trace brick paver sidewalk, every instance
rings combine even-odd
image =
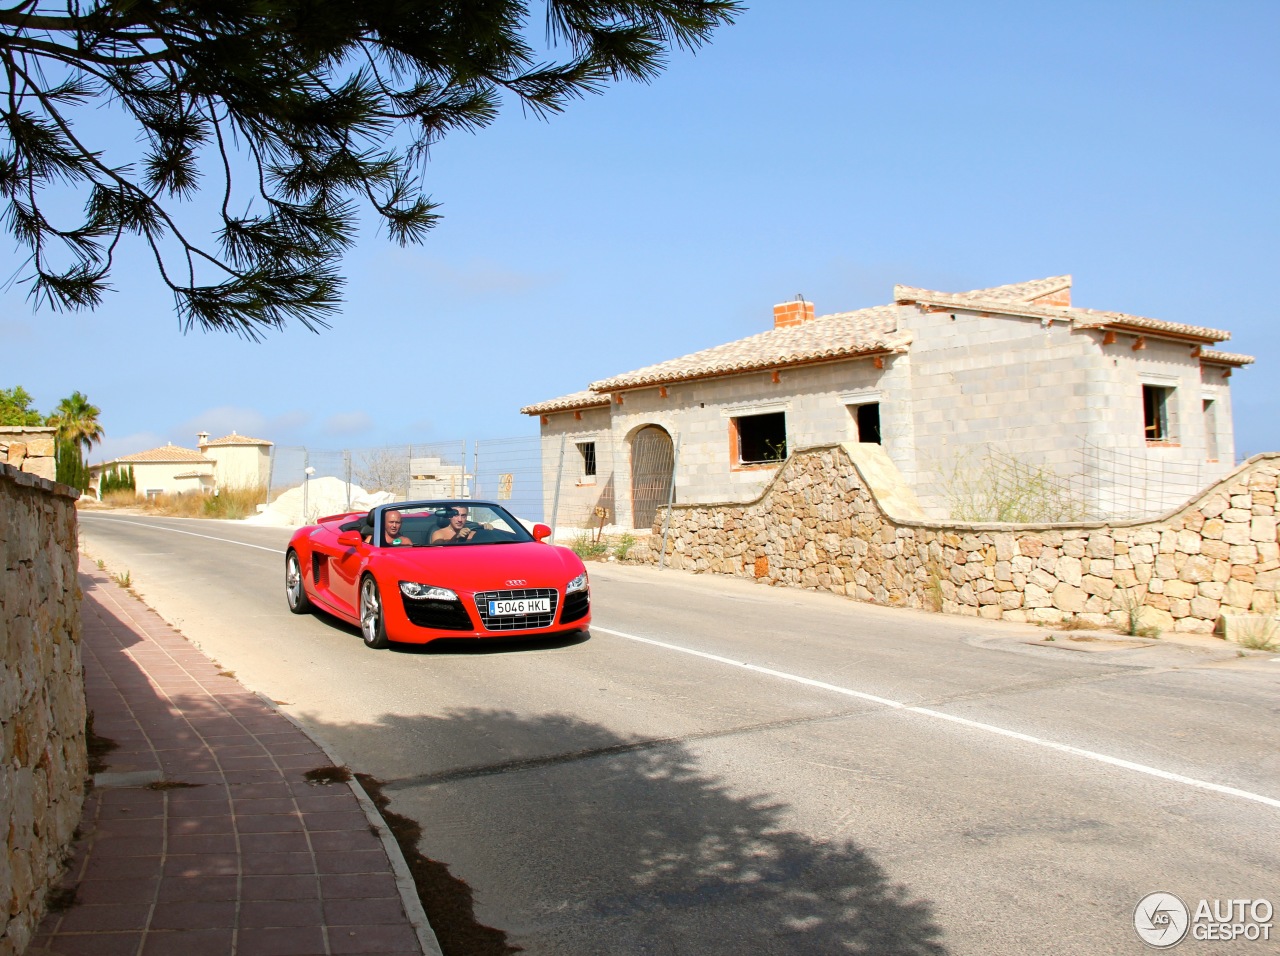
[[[70,907],[47,914],[27,953],[66,956],[286,956],[369,953],[391,956],[440,953],[398,849],[364,792],[350,783],[311,784],[303,774],[333,764],[321,747],[266,701],[242,687],[151,611],[99,571],[82,566],[84,659],[87,701],[96,734],[116,743],[86,800],[80,834],[63,886],[76,894]]]

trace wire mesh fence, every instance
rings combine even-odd
[[[946,502],[951,519],[967,522],[1054,523],[1086,521],[1154,519],[1178,507],[1224,476],[1232,467],[1230,463],[1201,462],[1104,447],[1088,442],[1052,463],[1027,455],[1014,455],[998,445],[986,444],[970,450],[943,466],[922,491]]]
[[[268,501],[285,503],[306,522],[323,514],[362,509],[374,501],[443,498],[474,498],[498,501],[523,520],[552,524],[558,538],[571,540],[582,534],[648,532],[672,495],[676,445],[662,428],[644,429],[628,441],[606,437],[588,441],[534,437],[470,440],[336,450],[301,447],[275,447],[272,454]]]
[[[289,495],[304,524],[325,513],[358,510],[378,501],[441,498],[474,498],[498,501],[523,520],[551,524],[560,543],[661,530],[665,506],[676,500],[680,440],[659,427],[648,427],[625,439],[606,435],[466,440],[338,450],[277,446],[272,454],[269,501]],[[1192,462],[1105,448],[1089,442],[1052,466],[990,444],[976,448],[917,491],[946,502],[952,519],[960,521],[1056,523],[1089,520],[1140,520],[1161,516],[1199,493],[1230,470],[1230,463]]]

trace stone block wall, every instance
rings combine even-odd
[[[0,956],[24,952],[45,910],[46,894],[58,877],[81,816],[87,767],[77,556],[76,491],[0,463],[0,556],[3,560],[0,582],[0,648],[3,665],[0,676],[0,830],[5,834],[6,851],[0,858]]]
[[[744,504],[677,504],[672,511],[664,561],[669,567],[755,578],[770,584],[828,590],[872,603],[922,608],[1005,621],[1058,624],[1074,620],[1124,628],[1135,613],[1141,626],[1176,632],[1209,633],[1228,615],[1275,615],[1280,584],[1280,556],[1276,504],[1280,454],[1258,455],[1177,511],[1155,521],[1051,525],[959,524],[891,517],[879,503],[844,446],[809,448],[792,456],[757,500]],[[665,509],[660,509],[651,535],[631,551],[634,559],[658,563]]]
[[[44,478],[52,482],[56,478],[55,429],[51,427],[0,426],[0,463],[7,464],[22,472]]]

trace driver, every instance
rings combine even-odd
[[[470,510],[465,506],[453,506],[448,525],[433,532],[430,538],[430,543],[434,544],[465,541],[475,536],[476,529],[467,525]]]

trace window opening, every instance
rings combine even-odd
[[[1164,442],[1173,441],[1169,428],[1168,413],[1169,399],[1174,389],[1153,385],[1143,385],[1144,419],[1144,428],[1146,440],[1152,442]]]
[[[764,414],[737,417],[732,420],[737,436],[738,464],[759,464],[781,462],[787,457],[786,425],[784,411]]]
[[[868,403],[856,406],[851,410],[854,412],[857,428],[858,443],[866,443],[881,444],[880,403]]]
[[[1216,462],[1219,458],[1216,412],[1216,403],[1209,398],[1202,401],[1204,426],[1206,438],[1206,456],[1209,461]]]
[[[596,476],[597,472],[596,451],[596,446],[595,442],[585,442],[581,443],[577,443],[577,447],[582,457],[583,467],[582,475],[589,477]]]

